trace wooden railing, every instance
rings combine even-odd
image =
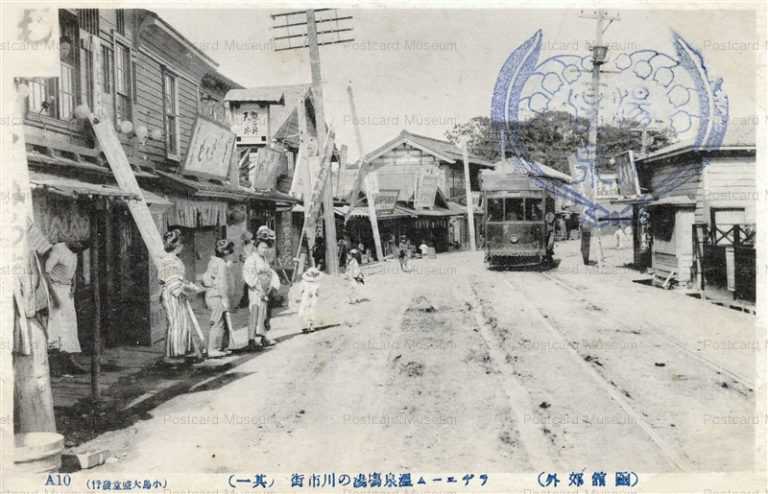
[[[755,270],[755,252],[756,228],[754,224],[739,224],[716,226],[712,226],[705,224],[693,224],[693,279],[697,280],[698,288],[703,291],[706,285],[717,286],[727,286],[729,272],[727,268],[726,249],[733,249],[733,265],[734,298],[754,301],[756,277]]]

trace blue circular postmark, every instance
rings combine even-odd
[[[592,55],[559,54],[540,61],[543,34],[540,29],[512,52],[501,68],[494,88],[491,106],[491,121],[494,128],[504,130],[502,137],[511,152],[520,158],[531,171],[536,171],[538,164],[530,159],[524,140],[519,136],[517,123],[548,111],[565,111],[575,116],[590,119],[595,107],[599,108],[600,122],[614,124],[630,121],[642,129],[664,128],[670,130],[679,144],[688,144],[696,148],[715,149],[722,144],[728,122],[729,106],[722,79],[711,80],[701,53],[678,34],[673,32],[674,55],[648,49],[616,53],[609,58],[601,70],[611,74],[602,82],[599,93],[594,95],[591,87]],[[632,208],[631,204],[619,212],[585,192],[593,189],[593,180],[600,180],[592,171],[593,165],[589,147],[576,150],[572,184],[557,185],[538,178],[539,185],[585,208],[582,220],[593,223],[600,219],[625,218]],[[680,167],[679,172],[673,173],[654,193],[658,195],[669,194],[691,177],[684,167]]]

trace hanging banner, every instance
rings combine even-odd
[[[614,157],[616,173],[617,173],[618,195],[623,198],[630,198],[639,196],[641,193],[637,171],[632,150],[629,150]]]
[[[305,237],[309,243],[310,249],[314,244],[314,240],[317,228],[317,219],[319,215],[325,183],[330,175],[330,161],[334,146],[334,131],[329,128],[325,143],[322,158],[317,160],[315,165],[318,169],[317,177],[312,182],[312,190],[308,202],[305,195],[305,214],[304,225]],[[321,158],[319,157],[313,157],[309,160],[310,166],[310,174],[312,171],[314,158]]]
[[[364,182],[366,192],[375,194],[379,192],[379,184],[378,177],[377,173],[373,172],[365,175]]]
[[[218,122],[202,117],[198,115],[184,164],[181,169],[181,173],[190,174],[222,180],[228,179],[231,163],[231,158],[235,144],[235,134],[228,128]]]
[[[256,154],[255,163],[250,172],[250,180],[251,184],[254,189],[275,189],[277,180],[280,175],[287,175],[289,172],[288,158],[284,152],[268,147],[262,147]]]
[[[436,168],[432,167],[428,168],[424,168],[418,178],[416,191],[414,195],[414,209],[427,208],[433,208],[438,185],[438,177]]]
[[[67,59],[76,53],[75,41],[60,37],[58,8],[24,8],[20,6],[13,6],[3,5],[4,21],[1,42],[5,52],[4,66],[11,77],[39,77],[43,78],[60,77],[60,59]]]

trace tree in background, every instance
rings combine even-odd
[[[577,149],[586,147],[588,142],[589,119],[576,117],[567,112],[552,111],[540,113],[528,120],[520,122],[514,122],[505,129],[504,136],[506,140],[505,149],[507,155],[519,154],[522,149],[528,154],[524,158],[544,164],[565,173],[569,173],[568,157],[575,153]],[[487,117],[474,117],[467,122],[454,125],[452,129],[446,132],[446,139],[455,144],[466,138],[469,152],[490,161],[497,161],[501,155],[501,129],[504,125],[496,125]],[[610,162],[611,157],[628,150],[640,153],[642,149],[642,128],[637,122],[625,121],[616,126],[612,125],[603,125],[598,128],[598,169],[607,172],[613,171],[613,166]],[[675,138],[670,130],[647,129],[647,152],[652,152],[673,142]]]

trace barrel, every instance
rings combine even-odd
[[[61,434],[48,432],[32,432],[30,433],[20,433],[15,435],[15,452],[14,461],[15,471],[21,473],[40,473],[56,471],[61,468],[61,457],[64,446],[64,438]]]

